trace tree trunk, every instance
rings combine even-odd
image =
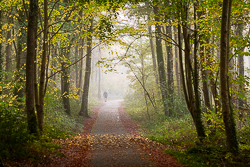
[[[61,65],[62,64],[62,94],[63,105],[66,113],[69,115],[71,114],[70,108],[69,95],[69,89],[70,85],[69,78],[70,70],[66,67],[69,65],[66,61],[65,63],[62,59]],[[64,55],[66,59],[69,59],[70,48],[71,44],[67,49],[67,47],[63,47],[61,50],[61,53],[63,57]]]
[[[162,48],[161,29],[160,23],[159,25],[160,20],[158,12],[159,8],[155,6],[154,9],[155,7],[154,11],[156,16],[155,15],[156,26],[155,24],[156,31],[155,29],[156,35],[156,48],[157,58],[158,70],[160,85],[161,92],[165,115],[168,116],[169,114],[168,110],[167,97],[167,90],[166,75],[164,63],[163,53]]]
[[[221,38],[220,65],[220,77],[221,93],[222,105],[223,119],[225,126],[228,148],[231,153],[236,154],[237,154],[239,150],[238,143],[236,135],[236,129],[233,114],[233,109],[230,102],[229,86],[228,73],[229,53],[230,24],[230,20],[231,8],[232,0],[223,0],[222,23],[221,21]]]
[[[35,76],[34,75],[34,63],[36,55],[36,33],[37,29],[38,1],[36,0],[30,0],[29,14],[28,23],[27,42],[27,49],[26,68],[26,110],[27,114],[28,126],[29,133],[33,134],[37,134],[38,133],[37,128],[37,120],[35,112],[34,99],[35,98],[34,81]]]
[[[194,75],[192,75],[192,71],[193,71],[192,67],[192,63],[190,57],[191,48],[190,47],[190,34],[187,33],[187,23],[186,23],[188,11],[186,5],[185,8],[185,15],[183,25],[183,34],[185,46],[185,55],[186,75],[186,81],[187,95],[185,96],[188,108],[192,116],[196,129],[198,137],[201,142],[206,137],[204,128],[201,116],[201,112],[199,95],[198,88],[198,70],[196,56],[195,54],[194,65],[195,63],[194,70]],[[193,90],[192,79],[193,79],[194,84],[194,88]],[[181,81],[184,83],[185,85],[185,81]],[[197,47],[196,44],[195,47]]]
[[[101,68],[99,63],[98,68],[98,99],[101,100]],[[99,55],[99,60],[101,60],[101,48],[99,45],[99,53],[98,51]]]
[[[175,70],[176,78],[178,93],[180,90],[180,85],[181,87],[180,82],[180,75],[178,62],[178,58],[179,52],[178,54],[179,50],[178,52],[178,46],[175,46]],[[177,43],[178,41],[178,31],[176,26],[174,26],[174,39]]]
[[[79,77],[78,72],[79,71],[78,62],[75,66],[75,87],[78,88],[79,81]],[[76,44],[75,49],[75,61],[77,61],[79,57],[79,49],[78,44]]]
[[[2,42],[0,42],[0,83],[1,83],[3,79],[2,77],[3,67],[2,69],[3,65],[3,59],[2,46]],[[0,29],[2,30],[2,24],[3,26],[2,19],[3,21],[2,14],[3,16],[1,9],[0,11]],[[3,37],[2,31],[1,31],[0,35],[0,39],[4,38]],[[2,88],[0,88],[0,95],[2,95],[2,90],[1,92]],[[0,87],[2,87],[1,84]]]
[[[146,87],[145,82],[144,67],[144,58],[143,54],[140,54],[141,60],[141,69],[142,81],[142,85],[145,89]],[[150,116],[148,107],[147,98],[147,93],[144,89],[143,93],[144,91],[144,96],[146,108],[148,110],[146,110],[148,118],[150,121]]]
[[[244,106],[246,103],[245,99],[244,101],[245,95],[245,83],[243,82],[244,74],[244,55],[242,55],[242,53],[238,54],[238,71],[240,83],[239,86],[239,94],[240,92],[243,96],[243,98],[239,97],[238,98],[239,116],[240,122],[241,122],[243,118],[244,108],[245,108]],[[238,26],[236,31],[237,35],[237,36],[242,37],[243,37],[243,32],[244,26],[242,22],[238,22],[239,25]],[[244,52],[245,46],[244,46],[240,48],[237,48],[241,51],[240,52]],[[241,124],[240,125],[241,127]]]
[[[48,14],[47,12],[48,8],[48,4],[47,0],[44,0],[44,24],[43,41],[43,47],[41,65],[40,74],[39,91],[39,95],[37,107],[37,108],[38,126],[40,131],[43,132],[44,132],[44,126],[43,122],[44,116],[44,105],[45,87],[45,70],[47,59],[48,40]]]
[[[18,96],[18,102],[22,102],[24,100],[21,100],[24,95],[24,89],[22,88],[23,84],[24,84],[23,79],[21,74],[24,70],[21,71],[21,65],[22,67],[23,63],[21,63],[21,58],[22,58],[24,53],[22,52],[23,46],[23,44],[25,40],[26,35],[26,31],[24,27],[22,26],[21,26],[22,24],[24,22],[25,18],[24,12],[20,11],[18,11],[19,14],[18,23],[20,27],[20,29],[21,35],[17,37],[17,45],[16,62],[16,69],[15,78],[15,82],[17,82],[17,84],[14,88],[14,90],[13,92],[15,96]],[[19,108],[23,108],[22,105],[19,105]]]
[[[79,70],[80,68],[79,77],[79,83],[77,89],[78,87],[78,91],[77,94],[80,95],[82,87],[82,80],[83,76],[82,78],[82,73],[83,69],[82,71],[83,65],[83,59],[80,60],[80,65]],[[79,53],[80,59],[83,55],[83,49],[84,43],[84,39],[83,37],[80,41],[80,46]]]
[[[217,87],[216,82],[214,78],[214,71],[210,70],[214,67],[211,67],[213,65],[212,62],[212,55],[214,55],[214,54],[210,52],[210,47],[205,47],[206,52],[207,56],[207,66],[208,66],[211,68],[208,70],[208,74],[210,79],[209,78],[209,83],[213,97],[215,105],[215,112],[216,114],[221,107],[220,100],[219,102]],[[209,43],[209,39],[207,37],[206,41],[207,45]]]
[[[11,50],[12,46],[11,37],[11,30],[10,30],[6,32],[8,33],[7,34],[6,41],[8,41],[6,45],[6,67],[5,71],[8,72],[10,72],[11,62],[11,57],[12,55]],[[9,76],[11,76],[7,73],[5,76],[5,79],[8,83],[10,78]],[[11,23],[10,18],[8,18],[8,22],[9,24]]]
[[[168,99],[168,104],[169,112],[168,110],[169,115],[167,116],[171,116],[174,108],[173,102],[174,104],[173,92],[174,94],[174,89],[173,72],[173,58],[172,45],[167,43],[166,42],[167,58],[167,74],[168,90],[168,95],[167,93]],[[166,26],[166,34],[170,37],[168,38],[172,39],[172,33],[171,26]]]
[[[90,34],[88,34],[87,39],[87,51],[86,66],[84,82],[84,85],[82,99],[81,109],[79,113],[80,116],[89,117],[88,112],[88,101],[89,85],[90,81],[91,67],[91,61],[92,39],[92,35]],[[93,22],[93,18],[90,19],[91,24],[88,31],[90,33],[92,32]]]
[[[205,112],[207,112],[207,110],[211,110],[210,100],[209,98],[208,81],[208,76],[207,78],[208,71],[203,67],[206,67],[208,64],[205,58],[205,52],[206,52],[204,44],[205,44],[204,40],[205,36],[201,34],[200,36],[199,34],[200,48],[200,56],[201,66],[202,84],[203,85],[202,87],[204,100],[205,106]],[[199,11],[198,13],[197,11],[198,18],[199,20],[204,19],[204,11]],[[202,30],[203,27],[198,26],[198,29],[201,30]],[[211,125],[211,121],[207,121],[208,126],[210,123]]]
[[[200,53],[201,67],[202,83],[202,87],[204,100],[205,106],[205,111],[207,114],[209,109],[211,111],[212,108],[211,108],[209,96],[208,84],[208,80],[207,73],[208,71],[203,68],[206,67],[207,64],[205,58],[205,48],[203,44],[204,44],[203,40],[203,36],[201,34],[200,36],[200,40],[201,38],[200,45]],[[208,122],[207,120],[207,125],[210,125],[211,123],[210,119]]]
[[[160,79],[158,79],[156,63],[155,53],[153,41],[152,34],[152,29],[150,25],[148,25],[148,30],[149,34],[150,44],[152,56],[153,65],[153,69],[155,77],[155,81],[158,86],[158,80]],[[150,21],[150,16],[148,16],[148,20]]]

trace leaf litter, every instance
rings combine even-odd
[[[118,109],[120,119],[127,133],[122,135],[110,134],[95,135],[91,134],[91,130],[98,117],[98,112],[103,105],[104,107],[104,103],[92,109],[94,111],[91,118],[85,119],[84,124],[84,128],[82,133],[72,138],[60,139],[54,139],[53,142],[62,146],[57,149],[57,154],[43,155],[39,155],[45,157],[45,161],[39,164],[25,163],[20,164],[19,166],[43,166],[54,167],[58,166],[63,167],[85,167],[96,166],[92,164],[93,158],[93,152],[95,149],[99,149],[98,151],[106,153],[107,157],[109,154],[113,157],[109,159],[109,166],[120,166],[118,162],[119,160],[120,162],[119,155],[132,156],[131,159],[132,165],[129,166],[144,166],[173,167],[181,167],[182,165],[178,162],[171,156],[162,152],[168,148],[161,144],[151,140],[139,135],[138,130],[138,126],[124,110],[124,105],[122,104]],[[152,161],[147,165],[139,165],[136,163],[133,165],[133,151],[131,154],[131,148],[140,154],[143,161]],[[128,162],[123,162],[125,166]]]

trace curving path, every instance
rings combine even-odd
[[[113,166],[117,166],[121,167],[126,166],[139,166],[148,167],[155,166],[150,160],[144,151],[142,151],[138,145],[133,142],[131,142],[131,138],[129,134],[127,134],[126,130],[123,125],[119,114],[118,109],[121,105],[119,100],[115,101],[108,101],[104,106],[100,108],[97,119],[92,129],[90,136],[90,141],[92,146],[92,150],[90,155],[91,157],[91,166],[100,167]]]

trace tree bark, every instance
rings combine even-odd
[[[101,68],[99,63],[98,68],[98,99],[101,100]],[[101,60],[101,55],[102,57],[101,52],[101,48],[99,45],[99,53],[98,51],[99,56],[99,60]]]
[[[159,81],[158,77],[157,72],[156,62],[155,53],[153,41],[152,34],[152,30],[151,25],[148,25],[148,30],[149,34],[150,44],[151,51],[153,64],[153,69],[155,77],[155,81],[158,86],[158,79]],[[150,16],[148,16],[148,20],[150,21]]]
[[[25,70],[21,70],[21,65],[22,67],[23,63],[21,63],[21,58],[22,58],[24,53],[22,52],[23,46],[23,44],[25,40],[26,35],[26,31],[24,27],[22,25],[25,20],[25,16],[23,11],[18,11],[19,17],[18,19],[18,23],[20,27],[21,35],[17,37],[17,44],[16,61],[16,67],[15,78],[15,82],[17,82],[17,84],[14,88],[14,90],[13,92],[15,96],[18,96],[18,102],[22,102],[22,100],[21,100],[24,95],[24,88],[23,90],[22,85],[24,85],[23,79],[21,73]],[[22,108],[21,104],[19,107],[20,108]]]
[[[62,63],[62,95],[63,105],[66,113],[69,115],[71,114],[70,108],[69,95],[69,89],[70,85],[69,78],[70,70],[66,67],[70,64],[62,60],[61,65]],[[71,45],[67,48],[68,47],[64,47],[61,49],[61,53],[63,57],[64,55],[66,59],[70,59],[69,58],[70,49]]]
[[[3,67],[2,69],[3,65],[3,59],[2,46],[2,42],[0,42],[0,81],[1,83],[3,79],[2,77]],[[1,9],[0,12],[0,28],[2,31],[3,22],[2,24],[3,16],[2,18],[3,15]],[[2,32],[1,30],[0,36],[1,40],[3,37]],[[1,92],[2,88],[1,87],[0,91],[0,95],[2,95],[2,90]],[[1,0],[0,1],[1,3]]]
[[[45,87],[45,70],[47,59],[48,40],[48,12],[47,14],[48,8],[48,4],[47,0],[44,0],[44,24],[43,41],[43,47],[41,65],[40,74],[39,91],[38,104],[36,104],[37,108],[37,112],[38,124],[39,130],[42,132],[44,132],[44,126],[43,122],[44,118],[44,105]]]
[[[221,93],[222,105],[223,119],[225,126],[226,133],[227,139],[227,143],[229,151],[234,154],[237,154],[239,150],[238,143],[236,135],[236,129],[233,114],[233,109],[230,103],[229,85],[228,74],[229,54],[229,50],[230,30],[230,20],[231,8],[232,0],[223,0],[222,20],[221,25],[221,43],[220,58],[220,77]]]
[[[240,92],[243,96],[243,98],[239,97],[238,98],[238,102],[239,116],[240,122],[241,122],[243,118],[244,108],[245,108],[244,106],[246,103],[245,99],[244,101],[245,96],[244,91],[245,93],[245,83],[243,82],[244,76],[244,55],[241,53],[239,54],[238,55],[238,71],[240,83],[239,86],[239,94]],[[242,22],[238,22],[239,25],[238,26],[236,32],[239,37],[243,37],[243,32],[244,26]],[[241,51],[240,52],[244,52],[245,46],[244,46],[240,48],[237,48]],[[241,124],[240,125],[241,127]]]
[[[78,88],[79,81],[79,77],[78,72],[79,71],[78,62],[75,66],[75,87]],[[79,57],[79,48],[78,44],[76,44],[75,49],[75,61],[77,61]]]
[[[166,75],[164,63],[163,53],[162,48],[161,29],[160,23],[159,25],[160,20],[158,12],[159,8],[155,6],[154,9],[155,7],[154,11],[156,16],[155,15],[156,26],[155,24],[156,31],[155,29],[156,35],[156,48],[157,58],[158,70],[160,85],[161,92],[163,104],[164,108],[165,116],[168,116],[169,114],[168,110],[167,95],[167,90]]]
[[[178,61],[178,57],[179,53],[178,46],[175,46],[175,70],[176,78],[178,93],[180,90],[180,85],[181,87],[180,82],[180,75]],[[174,39],[177,43],[178,41],[178,31],[176,26],[174,26]]]
[[[27,114],[28,126],[29,133],[33,134],[37,134],[38,133],[37,128],[37,120],[35,112],[34,100],[35,96],[34,91],[35,93],[34,86],[34,77],[35,79],[34,72],[34,63],[36,55],[36,33],[37,29],[38,1],[36,0],[30,0],[29,14],[28,23],[27,42],[27,49],[26,68],[26,110]]]
[[[77,89],[78,87],[78,91],[77,94],[80,95],[82,87],[82,80],[83,76],[82,78],[82,73],[83,69],[82,71],[83,65],[83,59],[80,60],[80,65],[79,70],[80,68],[79,75],[79,83]],[[84,40],[83,37],[80,41],[80,43],[79,56],[82,57],[83,55]]]
[[[174,103],[173,92],[174,94],[174,89],[173,72],[173,58],[172,45],[166,42],[167,58],[167,77],[168,91],[168,95],[167,93],[168,99],[168,104],[169,112],[168,110],[169,115],[167,116],[171,116],[174,108],[173,103]],[[171,26],[166,26],[166,34],[170,37],[168,38],[172,39],[172,31]]]
[[[86,66],[84,82],[84,85],[82,99],[81,109],[79,113],[80,116],[89,117],[88,110],[88,101],[89,85],[90,81],[91,67],[91,61],[92,39],[92,35],[88,33],[92,33],[93,23],[93,18],[91,18],[90,21],[90,26],[88,31],[87,42],[87,51]]]
[[[146,87],[145,82],[144,67],[144,58],[143,54],[140,54],[141,60],[141,68],[142,82],[142,86],[145,88]],[[147,93],[144,89],[143,93],[144,91],[144,96],[146,108],[147,110],[146,109],[148,118],[150,121],[150,116],[148,106],[147,97]]]
[[[184,21],[183,22],[183,34],[185,46],[185,56],[186,76],[186,86],[185,86],[187,90],[185,96],[188,108],[192,116],[196,129],[198,137],[201,142],[206,137],[205,132],[204,126],[202,121],[201,114],[200,102],[198,88],[198,70],[196,56],[195,54],[194,61],[195,66],[194,67],[196,72],[192,75],[192,71],[193,71],[192,67],[192,63],[190,57],[191,48],[190,47],[190,34],[188,34],[187,29],[187,22],[186,24],[188,12],[187,6],[184,6],[185,10],[185,17],[183,17]],[[194,89],[192,83],[192,79],[194,83]],[[185,84],[185,82],[183,79],[182,83]],[[197,47],[196,44],[195,47]]]
[[[11,37],[11,30],[10,30],[6,32],[8,33],[7,34],[6,41],[8,41],[6,45],[6,67],[5,71],[8,72],[10,72],[11,62],[11,54],[12,56],[11,51],[12,46]],[[11,76],[7,73],[5,76],[5,79],[8,83],[10,78],[9,76]],[[10,25],[11,21],[10,18],[8,18],[8,22]]]

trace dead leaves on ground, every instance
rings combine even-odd
[[[138,127],[137,125],[127,113],[125,113],[124,108],[125,107],[123,104],[122,106],[118,108],[121,119],[128,134],[129,133],[131,135],[130,142],[134,142],[139,145],[142,150],[147,153],[147,154],[150,159],[156,166],[161,167],[181,167],[182,165],[175,160],[172,156],[168,155],[163,152],[164,150],[168,149],[167,147],[161,144],[138,135]]]

